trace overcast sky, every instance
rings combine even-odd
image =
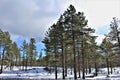
[[[43,39],[45,32],[48,28],[51,25],[57,21],[57,20],[63,12],[67,9],[70,4],[73,4],[75,7],[77,11],[84,12],[86,17],[88,21],[88,26],[93,28],[96,29],[96,34],[99,35],[98,42],[103,38],[103,34],[105,34],[109,28],[110,21],[112,21],[112,17],[116,17],[120,19],[120,0],[0,0],[0,28],[3,30],[8,31],[11,33],[12,39],[16,41],[23,38],[27,39],[31,37],[33,37],[40,41]]]

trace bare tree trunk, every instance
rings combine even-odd
[[[57,80],[57,50],[56,45],[54,46],[55,52],[55,79]]]
[[[90,75],[91,71],[91,67],[90,60],[90,56],[88,54],[88,72]]]
[[[119,35],[120,33],[117,29],[117,36],[119,47],[120,49],[120,39]]]
[[[65,47],[65,75],[67,78],[67,51]]]
[[[25,71],[27,71],[28,61],[27,57],[26,60]]]
[[[22,65],[22,70],[26,70],[24,69],[25,65],[25,61],[24,54],[23,52],[23,56]]]
[[[13,57],[13,54],[11,52],[10,57],[10,70],[13,70],[13,59],[12,61]]]
[[[98,68],[96,60],[94,63],[95,67],[95,76],[98,76]]]
[[[111,75],[113,72],[113,67],[111,57],[110,59],[110,63]]]
[[[18,66],[17,61],[18,63],[18,57],[16,55],[16,60],[14,65],[17,66]]]
[[[110,70],[110,74],[114,73],[113,72],[113,67],[111,59],[111,57],[108,59],[110,59],[109,64]]]
[[[73,38],[72,36],[73,43],[72,41],[73,45],[73,49],[74,59],[74,79],[76,80],[77,79],[77,75],[76,66],[76,55],[75,46],[75,42],[74,31],[72,29],[72,34]]]
[[[88,68],[89,66],[89,75],[91,72],[91,65],[89,63]]]
[[[3,49],[2,58],[1,64],[0,75],[2,73],[3,69],[3,65],[4,57],[5,49]]]
[[[64,80],[65,78],[65,69],[64,71],[65,67],[65,62],[64,58],[65,60],[65,55],[64,51],[63,42],[62,43],[62,76]]]
[[[80,66],[80,57],[79,48],[78,50],[78,72],[79,76],[77,77],[81,78]]]
[[[106,63],[107,67],[108,75],[110,74],[109,67],[109,62],[107,57],[106,59]]]
[[[55,79],[57,80],[57,65],[55,61]]]
[[[83,79],[85,79],[85,59],[84,46],[84,41],[82,37],[82,80]],[[85,36],[82,35],[83,38]]]
[[[88,74],[88,57],[85,53],[85,58],[86,56],[85,61],[86,65],[85,63],[86,70],[85,68],[86,72],[85,70],[86,74]]]

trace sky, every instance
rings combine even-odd
[[[18,42],[16,43],[21,44],[24,39],[28,41],[31,37],[36,39],[37,41],[37,47],[39,50],[43,48],[44,48],[44,46],[41,42],[43,39],[45,35],[44,35],[48,28],[49,27],[58,20],[58,19],[63,12],[67,9],[70,4],[74,5],[74,6],[78,12],[84,12],[85,15],[87,20],[88,20],[88,26],[95,29],[96,31],[96,35],[99,36],[96,41],[97,41],[99,45],[104,37],[104,34],[108,34],[107,33],[109,29],[109,25],[112,20],[113,17],[118,17],[116,18],[120,19],[120,0],[0,0],[0,28],[5,31],[9,31],[11,35],[12,40]]]

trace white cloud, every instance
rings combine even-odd
[[[7,30],[12,34],[14,34],[14,36],[12,37],[14,40],[18,38],[18,36],[27,37],[27,38],[34,37],[41,40],[43,39],[45,32],[50,25],[51,25],[58,20],[59,16],[67,9],[70,4],[73,4],[77,10],[77,11],[84,12],[86,17],[88,20],[89,27],[91,27],[97,29],[98,32],[99,30],[99,29],[103,28],[102,33],[103,31],[105,26],[103,25],[109,25],[113,17],[116,17],[120,19],[120,0],[42,0],[44,1],[38,0],[0,0],[0,28]],[[99,34],[96,35],[100,35],[101,39],[103,38],[103,35]]]
[[[58,14],[60,10],[58,10],[57,11],[56,6],[60,7],[58,6],[60,5],[55,5],[54,1],[52,1],[46,0],[41,2],[40,0],[0,0],[0,28],[3,28],[1,29],[6,30],[10,32],[11,34],[14,34],[14,36],[12,35],[13,37],[17,39],[17,37],[15,37],[15,35],[17,36],[21,36],[31,38],[29,37],[34,37],[38,39],[39,37],[40,41],[43,39],[46,29],[47,31],[48,26],[49,26],[55,21],[56,17],[59,17],[57,16],[61,14]]]
[[[94,28],[97,29],[100,27],[102,27],[102,26],[110,24],[110,22],[114,16],[115,17],[120,18],[120,0],[74,0],[73,4],[74,4],[78,12],[79,11],[83,11],[89,22],[89,24],[88,22],[89,26]]]

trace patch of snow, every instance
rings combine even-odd
[[[45,80],[50,79],[55,79],[55,74],[54,72],[50,73],[47,71],[43,69],[46,67],[28,67],[28,70],[26,71],[18,70],[21,68],[19,67],[14,67],[14,70],[10,71],[9,69],[6,68],[6,70],[5,68],[2,74],[0,74],[0,79],[5,79],[9,78],[12,79],[16,78],[23,79],[36,79],[40,80],[41,79]],[[87,74],[86,77],[87,80],[102,80],[100,79],[105,80],[103,79],[107,80],[111,79],[109,80],[120,80],[120,68],[115,67],[113,71],[113,74],[107,75],[107,68],[100,68],[98,74],[98,76],[94,76],[94,71],[96,70],[92,69],[92,73],[91,74]],[[68,80],[72,79],[70,80],[74,80],[74,74],[71,75],[71,71],[72,70],[68,69],[68,73],[66,79]],[[58,72],[58,79],[61,79],[62,80],[62,70],[60,67],[58,70],[59,74]],[[77,80],[81,80],[80,78]],[[73,71],[72,72],[73,74]],[[82,77],[82,74],[81,75]]]

